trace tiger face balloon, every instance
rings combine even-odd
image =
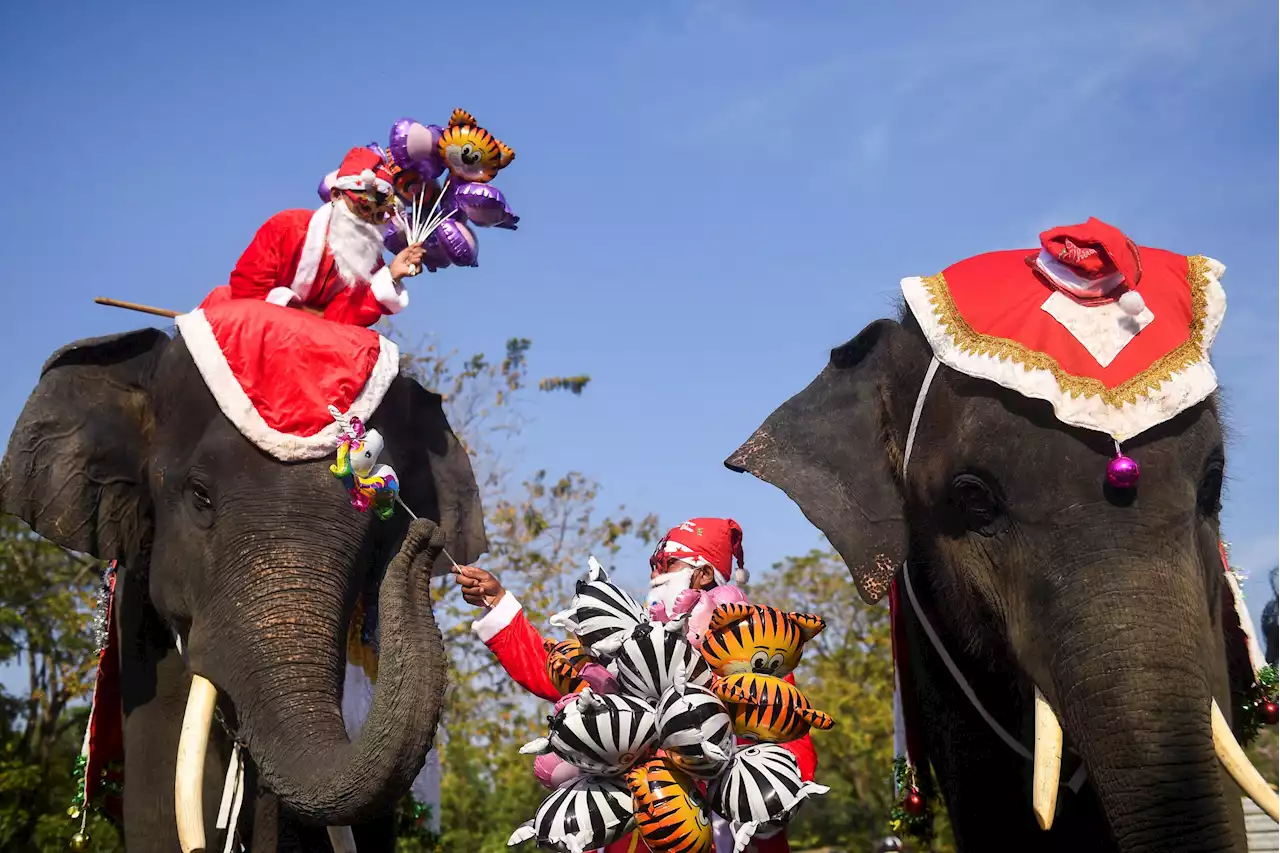
[[[725,706],[709,688],[694,685],[670,688],[660,699],[657,706],[659,745],[670,763],[687,773],[700,779],[711,779],[722,771],[735,751],[735,741],[731,719]]]
[[[580,674],[583,667],[593,659],[577,638],[571,637],[558,642],[548,639],[544,640],[544,648],[548,654],[546,665],[546,670],[549,680],[561,696],[577,692],[587,685],[581,678]]]
[[[834,724],[833,718],[821,711],[815,710],[801,691],[796,687],[780,678],[748,672],[727,676],[713,686],[713,691],[725,704],[733,721],[733,728],[736,734],[745,739],[769,742],[787,742],[803,737],[813,727],[822,730],[830,729]]]
[[[487,183],[495,177],[498,171],[508,165],[514,158],[515,152],[477,124],[476,119],[464,110],[455,109],[448,126],[442,131],[438,146],[439,155],[452,175],[460,182]]]
[[[703,639],[702,652],[708,663],[720,676],[751,672],[782,678],[791,673],[799,662],[804,645],[824,629],[825,621],[817,615],[787,612],[772,607],[742,603],[721,604],[713,613]]]
[[[635,767],[626,777],[631,794],[637,829],[651,853],[709,853],[713,848],[711,814],[692,778],[659,757]]]

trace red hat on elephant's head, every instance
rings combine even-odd
[[[1084,299],[1106,298],[1114,294],[1127,314],[1138,315],[1145,305],[1137,290],[1143,273],[1138,248],[1121,230],[1091,216],[1086,223],[1053,228],[1039,234],[1043,253],[1037,262],[1042,271],[1048,273],[1044,266],[1049,263],[1059,270],[1059,274],[1046,276],[1054,286],[1077,298]]]
[[[695,567],[711,566],[722,583],[735,582],[743,585],[749,578],[745,569],[742,543],[744,531],[735,520],[720,518],[693,518],[670,530],[659,542],[650,560],[652,568],[665,567],[671,560],[681,560]],[[731,570],[735,558],[738,566],[737,573]]]

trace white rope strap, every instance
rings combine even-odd
[[[1033,760],[1032,753],[997,722],[984,707],[969,683],[944,647],[940,638],[918,602],[911,582],[908,564],[903,562],[903,578],[908,600],[926,635],[952,677],[978,713],[1001,740],[1013,751],[1026,760]],[[927,394],[940,362],[935,356],[931,361],[921,385],[913,411],[903,455],[902,475],[905,487],[906,474],[920,419]],[[1065,787],[1077,793],[1087,776],[1082,762]],[[895,684],[895,724],[899,723],[901,717],[899,693],[900,685]]]

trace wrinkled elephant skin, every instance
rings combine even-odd
[[[204,765],[203,813],[213,844],[231,733],[246,747],[249,790],[239,829],[252,850],[327,848],[325,825],[356,825],[362,853],[392,847],[389,811],[408,789],[432,743],[444,693],[447,661],[427,590],[426,546],[401,512],[385,522],[354,510],[324,460],[284,465],[257,449],[222,415],[181,340],[150,329],[73,343],[51,356],[14,429],[0,471],[0,509],[21,516],[36,532],[65,547],[121,563],[117,604],[125,727],[125,841],[130,853],[177,850],[174,791],[178,737],[193,673],[211,681],[220,699]],[[454,557],[471,560],[486,548],[478,490],[467,456],[445,421],[440,399],[406,377],[398,377],[369,422],[386,438],[385,461],[396,466],[404,499],[422,518],[438,520]],[[340,706],[347,631],[359,595],[370,577],[381,578],[379,607],[382,660],[371,714],[355,742],[346,736]],[[174,636],[181,637],[188,660],[178,653]]]
[[[1087,775],[1078,793],[1060,787],[1052,828],[1042,831],[1032,810],[1032,764],[998,738],[948,672],[911,606],[904,604],[908,658],[915,684],[906,704],[919,709],[919,730],[960,846],[966,851],[1035,850],[1199,851],[1244,849],[1241,795],[1216,761],[1209,716],[1213,699],[1230,714],[1230,685],[1242,676],[1243,647],[1223,640],[1225,586],[1218,548],[1224,449],[1216,401],[1210,398],[1124,445],[1142,467],[1142,482],[1134,494],[1110,492],[1103,478],[1114,447],[1107,437],[1060,424],[1050,406],[942,367],[932,382],[921,415],[905,482],[901,470],[908,428],[931,354],[917,324],[909,319],[877,321],[831,353],[829,364],[809,386],[778,408],[726,464],[780,487],[836,547],[868,601],[884,595],[895,569],[907,560],[920,607],[986,710],[1030,751],[1034,740],[1032,698],[1037,687],[1060,721],[1065,750],[1060,774],[1064,786],[1083,762]]]

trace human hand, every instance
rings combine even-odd
[[[404,278],[414,276],[421,272],[424,249],[420,243],[409,246],[395,256],[390,265],[390,272],[393,279],[399,281]]]
[[[464,600],[475,606],[492,607],[506,594],[504,588],[495,576],[479,567],[471,566],[457,566],[452,570],[457,584],[461,587]]]

